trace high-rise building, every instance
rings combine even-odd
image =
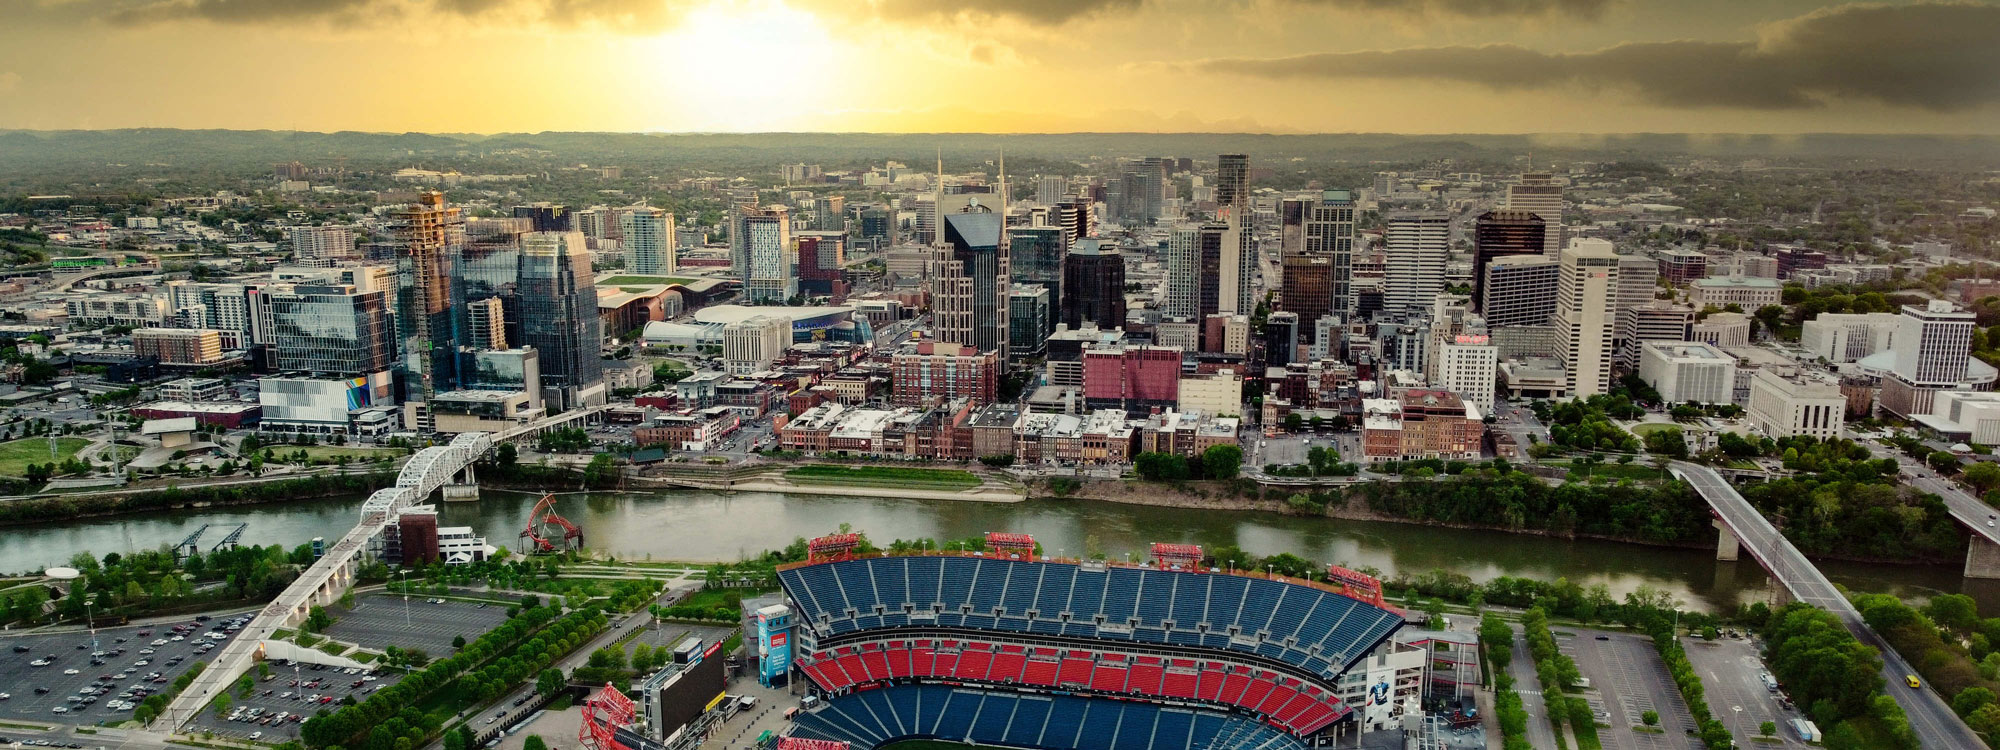
[[[1416,313],[1428,309],[1445,284],[1445,271],[1449,258],[1450,217],[1446,213],[1412,212],[1390,215],[1386,228],[1384,311],[1390,314]]]
[[[1614,339],[1618,364],[1628,369],[1636,369],[1639,365],[1643,347],[1647,342],[1674,343],[1691,341],[1695,314],[1693,308],[1661,300],[1648,300],[1645,304],[1618,309],[1617,314],[1617,328]],[[1620,267],[1621,275],[1626,268]]]
[[[1084,239],[1064,258],[1060,322],[1072,329],[1079,329],[1088,324],[1107,330],[1123,326],[1127,311],[1125,293],[1125,266],[1122,254],[1114,244],[1097,239]]]
[[[399,253],[397,270],[401,284],[395,299],[398,335],[403,343],[401,353],[411,384],[408,400],[426,403],[434,392],[457,388],[456,355],[462,340],[462,319],[455,307],[464,299],[463,278],[453,266],[461,255],[466,236],[464,220],[459,207],[447,205],[441,191],[420,192],[417,202],[390,210],[389,227]],[[426,413],[420,408],[418,429],[429,429]]]
[[[556,410],[603,403],[605,393],[601,355],[603,338],[589,254],[582,233],[535,232],[522,236],[518,293],[521,312],[522,344],[537,349],[546,400]]]
[[[301,260],[326,258],[345,259],[355,255],[355,236],[351,228],[336,226],[314,226],[310,227],[298,227],[291,230],[290,237],[295,256]]]
[[[263,290],[268,299],[268,323],[262,327],[268,331],[278,370],[343,377],[360,377],[388,371],[395,361],[393,318],[386,291],[359,292],[351,285],[300,285],[279,285]]]
[[[1107,185],[1107,201],[1110,211],[1120,224],[1128,226],[1140,226],[1149,225],[1160,217],[1169,180],[1169,160],[1159,157],[1146,157],[1127,161],[1121,167],[1120,175]]]
[[[1080,239],[1095,237],[1097,233],[1096,217],[1093,211],[1090,199],[1074,195],[1064,196],[1052,209],[1050,223],[1065,230],[1065,241],[1073,248]]]
[[[1667,249],[1658,255],[1658,275],[1677,285],[1682,285],[1707,276],[1708,256],[1696,251],[1677,249]]]
[[[990,350],[977,350],[971,347],[944,342],[927,341],[898,350],[891,358],[892,378],[891,403],[898,406],[914,406],[949,400],[966,399],[976,404],[990,403],[997,397],[1002,353]]]
[[[467,345],[477,350],[507,350],[506,320],[503,301],[495,296],[466,303],[469,324],[468,329],[469,333]]]
[[[1478,406],[1482,413],[1489,413],[1493,407],[1497,378],[1498,349],[1485,334],[1460,334],[1438,348],[1436,374],[1432,385],[1459,395],[1465,402]]]
[[[760,315],[726,324],[722,329],[724,367],[732,375],[747,375],[769,369],[784,356],[784,352],[793,342],[789,317],[776,315]]]
[[[622,237],[621,226],[624,211],[615,211],[605,206],[600,205],[576,211],[571,216],[575,229],[593,240],[617,239]]]
[[[1486,268],[1493,259],[1509,255],[1547,254],[1544,248],[1545,221],[1533,212],[1508,209],[1484,212],[1476,218],[1474,233],[1474,310],[1482,310]]]
[[[1175,228],[1170,235],[1166,260],[1168,279],[1167,314],[1174,316],[1203,320],[1214,314],[1248,314],[1254,310],[1254,296],[1250,283],[1255,261],[1254,254],[1243,247],[1243,232],[1226,222],[1207,222],[1199,225],[1185,225]]]
[[[1050,288],[1040,284],[1014,284],[1011,289],[1008,307],[1010,319],[1009,343],[1010,354],[1015,357],[1036,357],[1044,350],[1047,337],[1054,330]]]
[[[1518,181],[1508,186],[1505,207],[1509,209],[1532,212],[1544,220],[1544,253],[1552,257],[1557,257],[1564,246],[1563,201],[1563,190],[1550,173],[1526,173]]]
[[[627,260],[627,269],[635,274],[668,275],[677,273],[675,227],[674,215],[656,207],[640,205],[628,208],[620,213],[618,223]]]
[[[864,240],[874,240],[882,247],[893,243],[895,222],[893,214],[884,207],[872,206],[861,210],[860,216],[860,237]]]
[[[1563,251],[1555,317],[1564,344],[1558,349],[1558,358],[1564,366],[1568,396],[1582,398],[1607,392],[1610,388],[1613,348],[1614,316],[1613,312],[1620,261],[1610,241],[1580,238]]]
[[[1636,371],[1640,378],[1654,387],[1667,405],[1691,402],[1706,404],[1733,404],[1736,376],[1735,358],[1708,344],[1689,342],[1655,342],[1644,342]]]
[[[1216,190],[1216,201],[1221,207],[1236,207],[1240,211],[1248,209],[1249,195],[1249,160],[1246,154],[1223,154],[1218,157],[1218,170]]]
[[[1746,420],[1764,435],[1776,438],[1804,435],[1829,440],[1840,437],[1843,430],[1847,402],[1836,379],[1829,375],[1813,373],[1796,368],[1767,366],[1759,368],[1751,380],[1745,411]]]
[[[513,206],[513,217],[530,219],[531,231],[538,232],[567,232],[573,229],[570,211],[566,206],[545,202]]]
[[[798,261],[800,290],[803,294],[828,296],[838,303],[846,298],[848,290],[845,269],[845,249],[847,237],[844,233],[813,231],[800,233],[794,239]]]
[[[1052,301],[1059,301],[1062,297],[1063,268],[1068,249],[1062,228],[1049,226],[1045,227],[1010,227],[1005,230],[1008,236],[1007,246],[1011,281],[1014,285],[1034,284],[1047,288]]]
[[[1278,205],[1278,218],[1280,241],[1279,253],[1281,257],[1299,254],[1304,251],[1304,232],[1306,212],[1311,204],[1311,199],[1303,197],[1289,197],[1281,199]]]
[[[1946,301],[1933,300],[1924,305],[1904,305],[1901,309],[1901,318],[1891,341],[1893,352],[1890,371],[1884,374],[1879,399],[1883,409],[1900,417],[1930,413],[1936,392],[1957,388],[1973,379],[1992,383],[1992,367],[1971,359],[1971,337],[1977,326],[1975,314]]]
[[[1308,330],[1322,317],[1335,313],[1333,288],[1334,274],[1333,258],[1329,255],[1298,253],[1281,256],[1281,269],[1282,277],[1276,309],[1295,314],[1300,326]]]
[[[1272,367],[1280,367],[1299,360],[1301,330],[1299,317],[1296,313],[1281,311],[1271,313],[1266,320],[1265,331],[1265,362]]]
[[[1619,284],[1614,307],[1619,310],[1644,306],[1654,301],[1659,277],[1657,262],[1643,255],[1635,254],[1620,254]]]
[[[1043,175],[1036,178],[1037,191],[1037,203],[1047,206],[1052,206],[1058,203],[1068,192],[1068,181],[1066,177],[1058,175]]]
[[[1083,352],[1083,392],[1089,408],[1124,408],[1130,413],[1144,413],[1152,407],[1171,407],[1178,403],[1182,351],[1171,347],[1112,345],[1089,348]]]
[[[968,346],[980,352],[1008,352],[1009,317],[1007,311],[1011,275],[1003,216],[974,201],[963,211],[943,216],[940,241],[934,248],[932,268],[932,303],[935,328],[940,341]]]
[[[182,327],[217,330],[224,349],[242,349],[253,343],[265,343],[256,334],[254,327],[256,316],[252,313],[252,288],[239,284],[200,283],[181,280],[167,282],[169,311]]]
[[[744,284],[746,302],[784,304],[798,294],[798,282],[795,272],[796,261],[789,210],[786,206],[773,205],[760,207],[738,207],[732,235],[732,267]]]
[[[1480,286],[1480,308],[1489,328],[1547,325],[1555,311],[1561,264],[1555,259],[1539,255],[1511,255],[1493,259],[1486,267]]]
[[[163,365],[213,365],[221,362],[223,349],[221,332],[210,329],[169,328],[145,328],[132,331],[131,338],[134,355],[141,358],[153,358]]]
[[[1356,223],[1357,213],[1354,195],[1347,190],[1326,190],[1317,199],[1304,206],[1302,232],[1303,252],[1309,255],[1322,255],[1331,259],[1331,311],[1347,319],[1354,316],[1358,308],[1352,287],[1356,249]],[[1313,328],[1302,321],[1302,327]]]

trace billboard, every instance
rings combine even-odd
[[[783,684],[791,662],[791,645],[789,635],[790,609],[783,605],[773,605],[759,610],[756,614],[759,664],[759,683],[768,687]]]
[[[724,694],[726,683],[725,659],[721,656],[718,642],[696,661],[683,665],[671,665],[641,687],[641,695],[649,703],[645,707],[650,731],[655,737],[665,738],[686,726],[719,701]]]

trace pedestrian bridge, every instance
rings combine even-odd
[[[156,718],[153,726],[175,731],[190,720],[216,695],[249,670],[263,651],[263,643],[279,629],[298,626],[314,607],[332,603],[352,586],[371,540],[408,508],[423,504],[434,494],[453,484],[470,484],[472,465],[494,446],[494,436],[487,433],[467,433],[456,436],[449,444],[421,449],[403,466],[394,485],[376,491],[363,503],[357,525],[329,548],[266,607],[218,653],[214,661]]]

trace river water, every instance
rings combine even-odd
[[[784,546],[796,537],[829,534],[845,521],[881,545],[898,538],[960,538],[996,531],[1032,533],[1050,553],[1082,554],[1088,544],[1116,559],[1128,552],[1139,558],[1153,541],[1236,546],[1259,556],[1287,552],[1318,561],[1374,567],[1388,576],[1444,569],[1482,580],[1505,575],[1606,585],[1616,597],[1645,585],[1671,591],[1696,609],[1716,610],[1771,597],[1768,579],[1747,553],[1739,563],[1716,562],[1711,551],[1374,522],[1056,500],[1004,503],[689,491],[560,495],[556,510],[583,529],[589,548],[631,560],[732,561]],[[79,549],[102,554],[173,545],[206,523],[203,547],[215,544],[238,523],[248,523],[242,543],[297,545],[319,535],[335,540],[354,524],[361,496],[190,511],[159,512],[0,529],[0,571],[28,571],[66,562]],[[1849,588],[1919,599],[1941,592],[1973,594],[1989,614],[2000,601],[2000,582],[1962,580],[1958,567],[1821,562],[1830,579]],[[440,524],[471,526],[494,544],[519,549],[516,539],[538,495],[487,489],[480,502],[442,504]]]

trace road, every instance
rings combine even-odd
[[[1674,474],[1689,482],[1710,504],[1720,518],[1735,532],[1745,549],[1749,550],[1795,599],[1824,609],[1838,616],[1860,641],[1880,651],[1884,662],[1882,673],[1888,693],[1903,707],[1912,728],[1924,747],[1941,749],[1978,748],[1985,744],[1959,719],[1946,702],[1928,687],[1913,689],[1905,687],[1905,676],[1916,672],[1865,623],[1857,609],[1780,533],[1718,474],[1708,467],[1676,461],[1670,467]]]
[[[1528,715],[1526,737],[1533,748],[1556,748],[1557,744],[1553,728],[1549,720],[1542,693],[1542,686],[1536,671],[1534,659],[1520,630],[1516,626],[1509,671],[1515,680],[1514,689],[1522,699],[1524,709]]]
[[[1966,492],[1954,482],[1942,478],[1900,450],[1871,440],[1861,440],[1875,455],[1893,457],[1898,463],[1903,477],[1907,483],[1925,492],[1938,495],[1960,523],[1989,542],[2000,544],[2000,513],[1986,503]]]

